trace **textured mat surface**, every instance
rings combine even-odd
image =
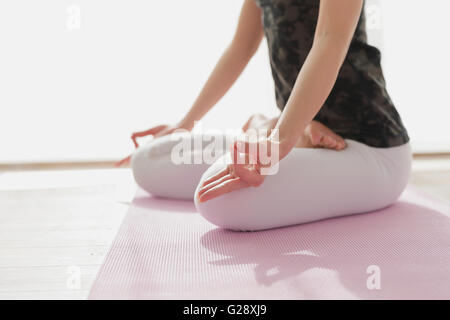
[[[90,299],[383,299],[450,298],[450,205],[434,199],[408,188],[397,203],[386,209],[371,213],[328,220],[297,226],[259,232],[241,233],[219,229],[204,220],[196,213],[194,203],[153,198],[139,191],[135,198],[91,290]],[[380,289],[368,289],[368,277],[371,284],[380,283]]]

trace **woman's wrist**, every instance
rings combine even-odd
[[[181,129],[184,129],[190,131],[193,129],[195,121],[194,123],[194,121],[189,119],[189,118],[186,117],[177,123],[177,127]]]
[[[277,148],[278,150],[278,155],[280,160],[284,158],[292,149],[295,145],[295,142],[292,142],[290,138],[286,137],[280,137],[278,129],[274,129],[268,139],[272,146]]]

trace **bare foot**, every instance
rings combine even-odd
[[[336,134],[330,129],[321,123],[313,120],[305,129],[296,146],[298,148],[323,148],[337,150],[345,149],[347,145],[344,139],[340,136]],[[263,115],[259,114],[255,114],[250,117],[242,129],[245,132],[251,129],[265,129],[269,131],[274,128],[278,120],[278,117],[271,119],[269,119]]]
[[[345,149],[347,145],[344,139],[340,136],[335,133],[330,129],[321,123],[313,120],[305,129],[304,133],[295,147],[302,148],[323,148],[336,150],[340,150]]]

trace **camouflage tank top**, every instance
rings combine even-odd
[[[355,140],[374,147],[391,147],[401,145],[409,141],[409,136],[396,109],[386,89],[385,81],[380,64],[381,54],[378,49],[368,44],[365,26],[365,16],[363,10],[347,55],[338,75],[335,85],[326,101],[314,119],[322,123],[344,138]],[[290,95],[299,72],[307,56],[312,45],[319,11],[320,0],[255,0],[262,12],[263,26],[269,49],[269,57],[274,81],[277,106],[283,110]]]

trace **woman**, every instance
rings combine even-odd
[[[132,167],[137,183],[150,193],[163,196],[183,198],[195,196],[195,203],[200,214],[215,225],[234,230],[260,230],[308,222],[328,218],[376,210],[392,204],[406,187],[411,167],[411,153],[408,134],[387,92],[380,64],[380,51],[367,44],[363,0],[245,0],[235,35],[189,112],[176,126],[164,125],[133,134],[132,139],[150,134],[160,138],[137,150],[132,158]],[[281,113],[278,118],[269,120],[261,116],[254,116],[243,126],[243,131],[256,128],[273,129],[269,135],[261,137],[257,142],[237,142],[232,144],[232,152],[223,156],[235,160],[228,164],[218,160],[212,165],[175,165],[168,155],[175,144],[168,136],[177,129],[192,129],[195,121],[200,120],[230,88],[256,51],[264,35],[267,39],[276,93],[276,101]],[[253,147],[262,148],[269,143],[277,148],[279,161],[263,164],[249,152]],[[279,164],[278,173],[271,175],[262,174],[261,169]],[[238,163],[237,158],[248,160],[244,164]]]

